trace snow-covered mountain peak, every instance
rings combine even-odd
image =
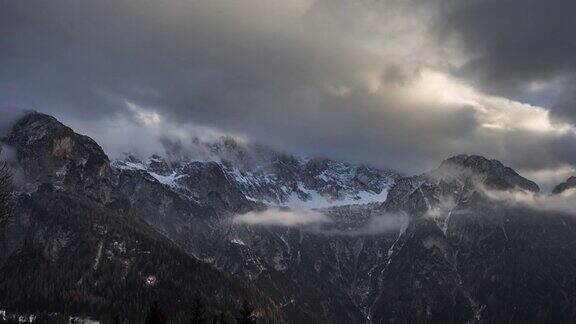
[[[192,148],[186,150],[180,145],[169,142],[166,146],[166,152],[162,155],[156,154],[143,159],[127,153],[123,159],[115,160],[112,165],[118,170],[137,170],[146,172],[160,182],[175,188],[186,189],[187,178],[193,177],[197,170],[208,164],[220,168],[229,182],[244,194],[247,199],[271,205],[286,206],[304,209],[329,207],[338,205],[359,204],[384,201],[389,190],[399,175],[392,171],[322,158],[307,158],[276,151],[266,146],[243,141],[238,141],[231,137],[224,137],[212,142],[203,142],[197,139],[193,141]]]

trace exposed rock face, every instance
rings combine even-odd
[[[413,216],[418,216],[427,211],[438,208],[441,203],[459,204],[465,202],[478,194],[479,185],[488,189],[503,190],[519,189],[538,193],[539,187],[535,183],[520,176],[512,169],[495,160],[489,160],[480,156],[459,155],[443,161],[439,168],[422,175],[399,179],[389,193],[383,208],[389,211],[403,211]]]
[[[517,188],[534,192],[538,192],[539,188],[535,183],[522,177],[512,169],[503,165],[502,163],[496,160],[490,160],[481,156],[473,155],[458,155],[444,161],[439,168],[431,173],[432,178],[461,180],[460,181],[472,179],[480,182],[484,185],[492,189],[507,190]]]
[[[249,210],[251,203],[234,183],[227,176],[220,164],[213,162],[202,163],[200,162],[193,162],[185,165],[182,169],[183,176],[179,182],[194,195],[192,196],[199,201],[203,201],[212,206],[223,210],[227,210],[233,212],[240,212]]]
[[[50,116],[34,113],[20,119],[3,141],[15,150],[18,162],[24,173],[26,183],[22,186],[28,191],[18,194],[15,211],[0,226],[0,305],[5,309],[41,313],[67,313],[86,314],[108,322],[118,311],[135,323],[155,299],[167,301],[163,307],[173,321],[182,322],[187,320],[191,303],[196,296],[204,298],[210,310],[234,313],[244,299],[253,300],[262,321],[277,323],[282,321],[282,316],[278,305],[250,283],[234,278],[185,252],[165,235],[169,230],[162,231],[156,225],[161,223],[162,214],[136,215],[133,211],[143,211],[153,203],[157,203],[153,210],[177,210],[189,212],[196,210],[200,213],[203,207],[180,199],[177,194],[165,189],[156,179],[143,176],[129,179],[113,175],[107,157],[92,139],[76,134]],[[178,225],[165,222],[166,227]]]
[[[560,194],[570,189],[576,188],[576,177],[572,176],[571,176],[564,182],[554,187],[552,191],[552,194]]]
[[[283,205],[293,203],[314,207],[320,199],[321,204],[363,201],[364,197],[383,200],[389,187],[398,176],[393,172],[321,159],[308,160],[277,152],[263,146],[252,146],[226,137],[217,142],[209,144],[197,142],[197,145],[207,145],[208,149],[198,150],[210,156],[190,156],[180,148],[169,150],[167,158],[156,155],[144,160],[129,156],[112,164],[119,177],[119,188],[131,207],[129,214],[142,219],[192,254],[227,272],[251,282],[282,305],[285,319],[294,323],[331,322],[361,323],[366,321],[366,313],[374,283],[370,273],[376,262],[381,262],[396,234],[393,230],[376,239],[329,234],[366,226],[367,216],[377,205],[351,210],[346,207],[328,212],[339,221],[334,224],[337,228],[324,233],[309,232],[298,229],[269,228],[239,225],[231,222],[232,215],[263,207],[266,203]]]
[[[381,279],[380,293],[371,308],[371,318],[374,323],[389,323],[393,322],[408,323],[465,323],[473,319],[475,305],[473,301],[467,300],[467,292],[462,287],[462,282],[454,262],[455,252],[444,234],[432,220],[422,218],[413,221],[394,246],[388,263],[382,272]]]
[[[360,323],[365,321],[364,309],[372,280],[368,273],[378,259],[383,262],[382,258],[395,238],[394,234],[376,239],[339,236],[303,231],[299,229],[270,228],[239,225],[231,222],[232,212],[221,209],[221,205],[214,206],[206,200],[189,199],[188,191],[180,195],[181,190],[161,183],[146,172],[125,170],[120,174],[119,185],[129,208],[126,213],[132,217],[140,219],[168,237],[186,251],[219,269],[253,284],[282,306],[284,318],[288,321],[296,323],[337,322]],[[357,211],[344,212],[337,209],[331,211],[335,218],[340,217],[352,228],[362,227],[368,221],[365,216],[376,205]]]
[[[79,191],[94,199],[105,203],[110,201],[111,187],[111,170],[108,158],[99,145],[89,137],[80,135],[75,133],[52,117],[38,113],[30,113],[21,118],[13,127],[12,131],[3,139],[4,143],[12,147],[16,152],[19,165],[22,169],[30,186],[36,187],[44,183],[50,183],[58,187],[63,187],[73,191]]]
[[[201,174],[213,177],[202,180],[203,184],[196,187],[205,186],[212,188],[234,187],[247,199],[268,204],[295,207],[320,208],[329,206],[361,203],[380,202],[384,200],[389,189],[399,175],[393,171],[323,159],[309,159],[279,152],[265,146],[240,142],[227,136],[213,142],[202,142],[198,140],[185,149],[180,145],[166,142],[166,158],[156,155],[141,160],[131,156],[113,163],[117,169],[145,170],[162,181],[198,192],[199,188],[193,188],[194,184],[186,180]],[[221,182],[222,175],[228,179],[229,184]]]
[[[365,321],[362,303],[366,304],[371,279],[365,272],[371,268],[375,257],[380,258],[393,239],[367,240],[303,232],[299,229],[271,229],[232,224],[231,217],[236,213],[250,210],[262,205],[247,198],[225,163],[190,161],[172,165],[156,155],[143,169],[138,159],[127,159],[110,170],[107,157],[102,155],[108,172],[98,175],[81,163],[103,154],[100,148],[92,145],[93,141],[76,134],[49,116],[34,114],[21,119],[6,140],[15,150],[29,182],[28,193],[21,196],[18,210],[2,229],[0,239],[3,249],[0,266],[4,279],[14,275],[23,262],[30,265],[30,276],[37,269],[54,268],[52,280],[57,291],[41,290],[40,295],[54,295],[63,303],[72,303],[72,309],[104,316],[113,303],[131,303],[132,308],[125,310],[138,315],[148,305],[148,297],[139,300],[134,294],[160,294],[171,301],[175,294],[183,296],[179,305],[166,311],[181,316],[184,303],[196,294],[186,295],[185,291],[198,292],[206,297],[213,308],[233,310],[243,295],[255,301],[263,317],[271,321],[360,323]],[[4,305],[18,307],[27,300],[17,292],[11,279],[0,283],[13,299]],[[118,290],[135,289],[121,298],[116,295],[94,291],[91,287],[114,287]],[[77,299],[80,303],[72,302],[67,298],[77,281],[82,292]],[[223,286],[233,286],[226,299],[223,292],[213,297],[209,291],[219,291]],[[45,300],[39,300],[37,311],[49,309],[59,312]],[[204,272],[207,282],[199,282],[197,276]],[[219,279],[224,273],[234,275],[233,279]],[[188,284],[178,287],[173,285],[185,279]],[[153,250],[147,242],[152,242],[161,250]],[[70,275],[59,266],[79,274]],[[371,186],[370,179],[363,178],[365,185]],[[37,288],[21,284],[31,291]],[[326,170],[320,164],[315,170]],[[87,300],[100,300],[95,305]],[[83,307],[88,302],[91,311]],[[65,168],[69,173],[57,172]],[[105,196],[94,195],[105,191]],[[282,315],[277,307],[282,304]],[[74,183],[71,179],[83,179]]]
[[[208,145],[198,142],[205,155],[222,158],[194,160],[176,146],[167,157],[153,156],[145,160],[132,157],[110,163],[95,141],[77,134],[47,115],[31,114],[20,120],[4,141],[13,147],[28,182],[17,196],[17,210],[0,227],[0,306],[15,309],[56,312],[73,311],[106,320],[120,307],[135,322],[152,299],[166,300],[165,310],[175,322],[185,321],[192,299],[198,294],[206,298],[209,309],[234,311],[245,297],[256,303],[261,321],[300,323],[442,323],[571,322],[576,315],[576,226],[572,216],[497,203],[485,196],[485,190],[520,190],[538,193],[538,186],[499,162],[478,156],[457,156],[444,161],[439,168],[418,176],[401,178],[386,171],[322,159],[307,160],[227,139]],[[287,228],[243,225],[233,221],[236,214],[295,201],[307,203],[307,196],[321,197],[326,202],[371,201],[392,186],[385,201],[362,205],[337,206],[322,210],[331,221],[316,226]],[[572,188],[570,179],[558,192]]]
[[[573,234],[576,228],[573,218],[563,214],[539,212],[524,207],[501,204],[488,200],[482,193],[484,189],[538,191],[538,186],[496,161],[476,156],[458,156],[447,160],[437,169],[423,175],[399,180],[382,207],[386,210],[406,213],[412,217],[411,224],[394,245],[388,264],[381,274],[380,294],[371,308],[371,320],[376,323],[401,322],[434,322],[459,323],[476,321],[485,323],[506,322],[569,322],[575,311],[576,292],[565,290],[576,284],[576,252],[567,250],[567,245],[576,240]]]

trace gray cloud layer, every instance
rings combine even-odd
[[[573,116],[576,111],[574,107],[574,90],[573,81],[576,75],[576,37],[574,39],[576,2],[568,0],[543,1],[539,0],[510,0],[504,1],[485,0],[457,1],[447,10],[446,19],[442,20],[440,31],[457,34],[466,45],[466,49],[473,58],[459,71],[481,82],[482,86],[494,92],[506,95],[512,94],[530,96],[530,92],[551,91],[554,95],[562,91],[565,98],[558,103],[553,111],[564,117]],[[554,98],[543,98],[549,100]]]
[[[565,114],[552,120],[548,109],[523,104],[506,98],[529,98],[539,105],[548,94],[565,91],[553,83],[573,76],[574,47],[568,1],[549,5],[558,15],[547,20],[540,1],[442,1],[400,0],[314,1],[247,0],[242,2],[219,0],[122,0],[82,1],[0,0],[0,106],[33,108],[56,116],[103,142],[108,151],[119,151],[136,145],[153,147],[161,133],[180,129],[185,132],[195,125],[243,135],[287,150],[367,162],[411,172],[437,164],[438,160],[457,153],[485,154],[526,170],[563,167],[575,163],[573,125],[563,122]],[[519,89],[533,89],[529,96],[518,96]],[[562,101],[571,107],[570,96]]]

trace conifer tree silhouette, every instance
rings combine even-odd
[[[238,324],[251,324],[255,323],[255,321],[254,308],[245,300],[242,307],[240,311],[240,316],[237,320]]]
[[[205,315],[205,311],[204,306],[200,298],[195,298],[192,305],[192,318],[190,323],[193,324],[203,324],[207,322],[207,319]]]
[[[225,312],[221,312],[218,318],[218,323],[221,324],[225,324],[227,323],[226,316],[224,313]]]
[[[152,305],[146,317],[145,322],[147,324],[166,324],[167,322],[166,317],[159,307],[159,305],[158,301],[155,301]]]
[[[212,323],[215,324],[225,324],[227,323],[226,316],[224,312],[220,312],[218,315],[214,315],[212,319]]]
[[[226,318],[226,314],[225,316],[224,312],[220,312],[220,314],[218,315],[214,315],[213,320],[212,318],[212,323],[215,324],[225,324],[227,323]]]
[[[116,324],[121,324],[123,323],[122,320],[121,320],[119,315],[116,315],[113,320],[113,323]]]

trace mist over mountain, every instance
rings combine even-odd
[[[388,191],[396,179],[400,177],[399,173],[390,170],[380,169],[364,165],[358,165],[322,158],[306,158],[277,151],[265,146],[244,141],[230,137],[220,137],[208,143],[195,137],[186,147],[181,142],[164,141],[164,151],[144,158],[138,158],[131,154],[125,154],[125,158],[113,161],[112,166],[117,169],[126,170],[143,170],[161,182],[185,193],[189,186],[198,185],[187,180],[194,177],[198,170],[209,166],[215,169],[221,169],[227,179],[245,195],[247,199],[272,205],[285,206],[302,209],[317,208],[346,204],[375,202],[384,200]]]
[[[196,141],[196,155],[167,142],[165,152],[148,157],[130,156],[112,162],[95,141],[74,131],[47,114],[30,113],[18,119],[1,143],[14,152],[12,168],[23,175],[14,192],[14,212],[0,222],[0,271],[1,309],[8,314],[29,314],[41,322],[74,316],[109,322],[118,313],[131,322],[142,321],[149,304],[158,299],[173,323],[186,322],[193,299],[200,295],[212,314],[224,313],[232,321],[244,299],[255,304],[258,323],[388,323],[441,322],[445,323],[544,322],[569,322],[576,313],[576,251],[576,218],[573,209],[559,208],[571,201],[570,179],[551,195],[539,192],[537,185],[498,161],[474,155],[459,155],[444,160],[438,168],[420,175],[403,177],[394,172],[325,159],[307,159],[279,152],[260,145],[224,138],[208,143]]]
[[[576,321],[576,23],[576,2],[567,0],[161,0],[0,0],[0,323],[142,324],[385,323],[572,323]]]

